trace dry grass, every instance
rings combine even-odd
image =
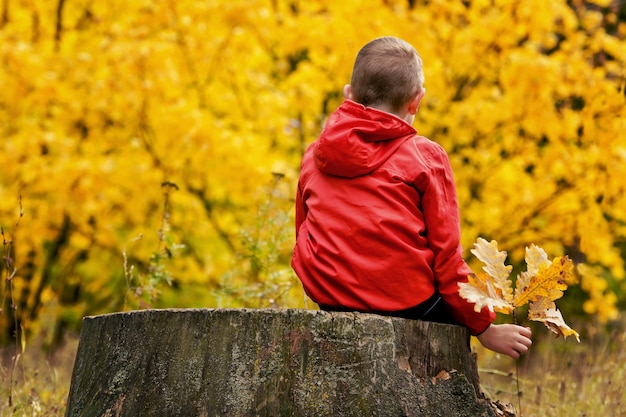
[[[541,326],[535,329],[534,345],[529,354],[518,363],[507,357],[499,357],[477,346],[482,390],[493,400],[513,404],[519,417],[626,417],[626,322],[601,333],[593,333],[593,326],[588,325],[579,345],[572,337],[566,340],[552,338],[547,330]],[[12,405],[9,407],[9,380],[12,349],[5,349],[2,353],[3,362],[0,371],[0,417],[16,416],[41,417],[60,416],[64,414],[77,345],[77,339],[71,339],[52,355],[47,355],[32,344],[21,358],[14,374]],[[519,367],[519,390],[522,394],[518,402],[516,366]]]
[[[20,357],[13,373],[13,385],[10,384],[11,367],[13,363],[15,348],[11,347],[3,349],[1,355],[2,361],[0,369],[0,417],[56,417],[64,415],[66,403],[78,341],[76,338],[65,341],[63,346],[58,349],[52,354],[47,354],[41,349],[32,344]]]
[[[626,416],[626,332],[621,324],[600,333],[596,332],[593,325],[588,325],[579,345],[572,337],[566,340],[552,338],[546,329],[539,327],[535,329],[534,345],[528,355],[518,362],[508,358],[497,357],[484,351],[478,351],[480,376],[482,389],[491,399],[506,403],[513,404],[519,417],[611,417]],[[520,396],[518,397],[518,378]]]

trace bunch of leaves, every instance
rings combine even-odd
[[[471,251],[484,265],[481,271],[476,274],[470,274],[467,283],[459,283],[459,292],[462,297],[474,304],[477,312],[486,307],[491,311],[507,314],[513,314],[517,308],[529,304],[528,319],[544,323],[552,332],[565,338],[573,334],[580,343],[579,334],[565,323],[561,313],[556,306],[555,301],[562,297],[573,274],[573,263],[567,256],[557,257],[550,261],[545,251],[541,248],[533,244],[526,248],[525,261],[528,269],[517,276],[514,287],[511,278],[512,265],[505,265],[507,252],[498,250],[498,243],[494,240],[489,242],[482,238],[478,238]]]

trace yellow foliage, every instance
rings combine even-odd
[[[505,247],[522,248],[525,242],[538,242],[552,253],[574,253],[602,269],[600,274],[580,283],[590,297],[584,308],[606,319],[614,316],[608,288],[598,292],[592,281],[624,278],[623,244],[626,233],[626,155],[625,46],[626,27],[608,1],[593,0],[602,14],[580,2],[531,0],[518,2],[442,0],[423,2],[376,0],[359,1],[150,1],[64,2],[59,14],[57,2],[38,0],[25,2],[9,1],[8,15],[0,27],[0,221],[5,228],[12,222],[20,194],[25,214],[15,244],[15,261],[19,267],[15,283],[24,298],[20,311],[24,320],[36,320],[49,300],[58,300],[56,311],[71,310],[73,317],[123,309],[125,289],[122,253],[127,245],[131,263],[146,265],[157,245],[164,198],[160,184],[168,180],[181,188],[170,199],[171,240],[185,247],[168,261],[176,286],[163,294],[163,306],[214,306],[222,301],[226,279],[235,268],[239,275],[232,285],[268,287],[271,273],[297,281],[289,272],[292,230],[279,232],[285,237],[271,266],[257,274],[239,267],[249,250],[241,231],[254,230],[276,168],[284,176],[270,201],[289,217],[302,153],[317,136],[327,116],[341,101],[341,88],[349,81],[353,59],[361,45],[378,35],[398,35],[416,46],[424,60],[427,92],[415,124],[419,132],[442,144],[449,152],[457,180],[464,244],[470,244],[478,235],[496,236]],[[284,305],[302,306],[301,293],[285,291]],[[510,253],[512,265],[523,262],[523,249]],[[139,233],[145,237],[132,245],[128,244]]]
[[[602,276],[604,272],[601,267],[585,264],[578,264],[577,271],[581,278],[581,288],[588,294],[589,299],[584,302],[583,308],[586,313],[596,315],[601,323],[616,319],[619,313],[617,306],[617,298],[613,292],[610,292],[606,278]]]

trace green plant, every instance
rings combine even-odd
[[[125,307],[132,305],[141,308],[151,308],[158,299],[161,293],[162,284],[172,285],[173,277],[168,268],[168,262],[177,250],[182,249],[184,245],[173,243],[170,231],[170,200],[171,192],[178,189],[177,184],[170,182],[163,182],[161,186],[163,191],[164,201],[160,227],[158,231],[158,246],[151,254],[145,271],[136,273],[135,265],[129,265],[126,248],[122,251],[124,266],[124,273],[126,285],[125,302]],[[132,243],[139,241],[144,235],[140,235],[132,239]]]
[[[252,226],[242,228],[240,232],[241,242],[241,250],[232,269],[223,275],[219,287],[212,292],[220,307],[283,307],[289,304],[291,300],[289,294],[300,289],[299,282],[289,265],[293,239],[293,219],[290,214],[291,202],[281,192],[281,185],[283,185],[284,175],[279,173],[273,173],[273,178],[269,188],[262,190],[264,198],[259,206]]]

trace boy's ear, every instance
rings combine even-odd
[[[345,100],[346,99],[353,100],[352,88],[350,84],[346,84],[344,87],[343,92]]]
[[[426,89],[422,88],[422,89],[409,104],[408,110],[411,115],[415,115],[424,96],[426,91]]]

